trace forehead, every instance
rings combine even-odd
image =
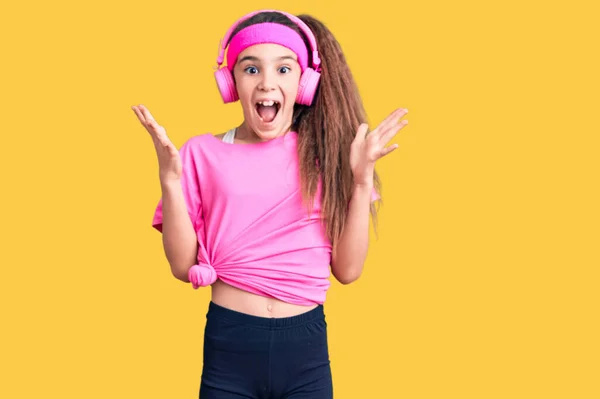
[[[244,61],[244,58],[249,58],[255,61],[270,62],[281,60],[282,58],[291,59],[297,62],[297,55],[293,51],[282,45],[269,43],[259,44],[250,46],[243,51],[238,56],[238,62]]]

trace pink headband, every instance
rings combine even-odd
[[[286,47],[296,53],[302,72],[308,67],[308,51],[304,42],[299,34],[291,28],[278,23],[271,23],[267,22],[258,24],[251,25],[241,30],[234,36],[229,45],[227,55],[227,68],[232,71],[239,54],[248,47],[254,45],[267,43],[278,44]]]

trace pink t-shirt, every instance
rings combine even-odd
[[[230,285],[255,294],[276,298],[289,303],[304,305],[324,303],[330,280],[331,244],[321,223],[321,209],[318,193],[310,217],[302,203],[297,148],[297,133],[292,132],[269,141],[252,144],[233,144],[224,142],[211,134],[196,135],[187,140],[180,149],[183,172],[181,181],[188,212],[198,238],[199,248],[197,262],[190,270],[190,278],[195,288],[212,284],[217,278]],[[162,199],[157,205],[152,224],[158,231],[162,231]],[[373,199],[379,198],[374,191]]]

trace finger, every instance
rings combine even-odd
[[[157,137],[156,128],[151,122],[148,122],[141,109],[140,106],[133,106],[132,108],[140,121],[152,138],[155,141]]]
[[[138,106],[132,106],[132,108],[134,112],[142,124],[145,124],[146,122],[145,118],[141,112]]]
[[[153,139],[154,141],[158,141],[162,147],[167,147],[172,146],[172,144],[166,133],[162,130],[160,125],[156,122],[148,110],[142,105],[137,106],[133,106],[132,108],[140,120],[144,125],[146,129]],[[167,148],[171,155],[174,155],[171,148]]]
[[[146,121],[145,126],[148,131],[151,135],[152,136],[158,138],[162,142],[167,137],[165,129],[160,125],[150,116],[149,117],[146,113]]]
[[[145,127],[148,132],[154,141],[158,140],[161,144],[162,145],[164,145],[164,139],[160,133],[158,128],[155,122],[150,121],[145,124]]]
[[[366,136],[368,132],[368,124],[364,123],[363,123],[358,127],[355,138],[354,142],[363,140]]]
[[[162,140],[166,138],[168,140],[166,133],[160,124],[156,121],[147,108],[142,105],[140,107],[144,116],[146,121],[146,125],[149,129],[150,133],[157,137],[158,137]]]
[[[382,122],[378,128],[378,136],[380,139],[386,135],[391,130],[397,130],[400,119],[405,116],[409,111],[405,108],[398,108],[393,112]]]
[[[383,158],[385,156],[389,154],[398,148],[400,146],[397,144],[395,144],[384,148],[381,150],[381,154],[379,158]]]
[[[166,135],[156,131],[153,131],[153,134],[159,142],[163,147],[169,147],[173,145],[169,138]],[[171,151],[170,148],[169,151]]]
[[[152,121],[156,122],[156,121],[150,112],[145,106],[141,105],[140,106],[141,111],[145,118],[147,122],[151,122]]]
[[[394,138],[399,131],[408,124],[408,120],[404,120],[399,124],[393,125],[389,127],[387,131],[381,133],[380,139],[383,145],[387,144],[390,140]]]
[[[394,116],[390,118],[384,126],[382,126],[379,136],[380,139],[385,136],[391,130],[397,130],[398,128],[398,123],[402,117],[406,115],[408,111],[405,109],[398,109],[391,115],[395,115]]]
[[[405,109],[401,108],[398,108],[390,114],[387,118],[382,121],[372,133],[380,137],[382,132],[386,131],[389,127],[394,125],[398,123],[398,122],[405,113]]]

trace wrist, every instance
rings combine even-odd
[[[373,182],[355,182],[353,186],[353,191],[356,196],[356,194],[360,195],[363,193],[367,194],[371,194],[374,188],[374,186]]]
[[[160,179],[160,185],[162,190],[165,191],[170,191],[174,189],[181,189],[181,181],[178,179]]]
[[[356,170],[353,171],[354,182],[354,186],[364,187],[373,186],[374,182],[373,183],[374,175],[374,165],[368,165],[367,167]]]
[[[372,178],[368,178],[368,179],[359,180],[355,180],[354,183],[354,188],[369,188],[367,189],[373,188],[374,184],[374,182]]]

